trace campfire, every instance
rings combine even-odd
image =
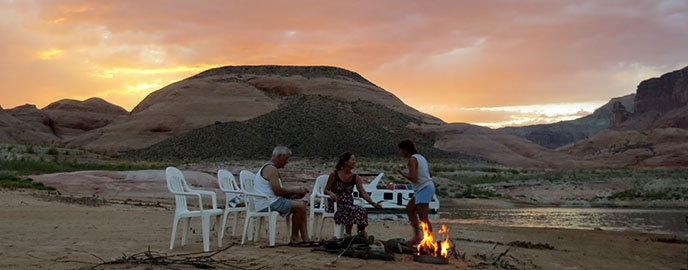
[[[443,224],[437,235],[444,234],[445,241],[435,241],[432,233],[429,229],[427,224],[421,221],[420,225],[423,231],[423,238],[417,247],[417,252],[414,256],[414,261],[439,264],[448,264],[448,251],[450,247],[449,238],[449,231]]]

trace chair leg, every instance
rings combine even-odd
[[[214,227],[215,227],[215,232],[218,233],[218,247],[222,247],[222,239],[223,235],[219,233],[219,232],[217,229],[220,224],[221,224],[220,220],[222,217],[222,215],[216,215]],[[221,227],[221,231],[224,232],[224,225],[222,229]]]
[[[335,223],[334,226],[334,237],[340,239],[338,238],[342,238],[342,234],[343,226],[344,225]]]
[[[277,215],[273,214],[269,216],[269,244],[271,247],[275,246],[276,225],[276,221]]]
[[[322,237],[322,232],[324,225],[325,215],[323,212],[323,214],[319,219],[318,237],[320,240]]]
[[[202,222],[202,228],[203,244],[203,248],[205,252],[208,252],[210,248],[209,247],[209,241],[210,221],[210,216],[208,215],[203,215],[201,216]]]
[[[291,217],[293,216],[288,216],[284,218],[286,219],[285,220],[287,229],[286,238],[287,236],[287,241],[291,241],[292,226],[291,221]]]
[[[233,215],[234,221],[233,219],[232,236],[235,236],[236,228],[238,224],[239,212],[234,212]]]
[[[222,240],[224,236],[226,225],[227,217],[229,212],[228,211],[225,211],[224,215],[223,213],[223,219],[222,226],[220,230],[220,236],[218,242],[218,244],[221,248],[222,242]]]
[[[190,217],[188,218],[183,218],[182,221],[183,226],[182,239],[181,245],[184,246],[186,243],[187,231],[188,233],[189,227],[189,223],[191,218]]]
[[[178,221],[179,223],[179,218],[175,216],[173,220],[173,225],[170,244],[170,249],[173,249],[175,238],[177,227]]]
[[[250,226],[250,221],[252,217],[248,215],[245,218],[244,226],[243,230],[242,237],[241,245],[243,246],[247,237],[247,232]]]
[[[315,218],[315,211],[313,211],[313,205],[311,205],[308,222],[308,232],[309,238],[313,239],[314,235],[313,233]]]
[[[260,232],[262,228],[262,225],[264,221],[264,217],[260,216],[257,220],[258,223],[256,228],[255,229],[255,233],[253,241],[258,241],[260,238]]]
[[[253,217],[250,221],[249,227],[248,240],[251,241],[253,240],[253,235],[255,223],[255,218],[257,217]]]

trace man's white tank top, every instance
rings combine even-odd
[[[269,204],[267,200],[263,198],[255,198],[254,201],[255,206],[255,210],[259,211],[267,207],[270,203],[271,204],[276,201],[279,197],[275,195],[272,189],[268,180],[262,177],[262,170],[268,165],[275,165],[271,162],[265,163],[257,173],[254,179],[254,192],[260,194],[267,195],[269,198]],[[282,183],[281,179],[277,179],[279,180],[280,187],[282,187]]]
[[[414,184],[413,182],[412,185],[414,192],[417,192],[426,187],[433,184],[430,174],[427,161],[422,155],[418,154],[411,155],[416,159],[418,163],[417,174],[417,180]]]

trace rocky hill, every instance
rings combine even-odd
[[[609,102],[596,110],[591,114],[578,119],[567,121],[563,121],[551,124],[546,124],[516,127],[506,127],[497,130],[502,133],[522,137],[542,146],[553,149],[584,139],[602,130],[610,128],[610,122],[614,115],[614,104],[620,104],[626,108],[631,108],[629,113],[633,113],[633,107],[635,94],[624,96],[611,99]]]
[[[276,110],[284,101],[286,97],[293,95],[321,95],[339,101],[349,102],[359,100],[363,100],[378,104],[428,124],[443,124],[444,122],[432,116],[420,112],[406,105],[394,95],[371,83],[356,73],[341,68],[321,66],[227,66],[206,71],[184,80],[172,84],[150,94],[139,104],[135,107],[127,118],[69,141],[68,145],[109,152],[117,152],[143,148],[188,131],[218,122],[245,121]]]
[[[397,143],[404,139],[411,139],[417,143],[419,150],[430,157],[461,157],[461,155],[444,152],[433,147],[433,140],[427,136],[407,128],[408,123],[421,124],[422,121],[385,106],[364,100],[350,101],[342,101],[318,95],[295,95],[290,97],[275,110],[255,118],[242,121],[218,123],[191,131],[168,139],[144,149],[132,151],[126,156],[149,160],[179,159],[183,160],[208,159],[228,157],[253,158],[268,158],[274,146],[283,145],[291,148],[295,156],[333,158],[345,151],[350,151],[359,156],[376,157],[399,156]]]
[[[127,116],[128,112],[122,108],[107,102],[99,98],[93,98],[83,101],[72,100],[66,99],[55,102],[42,109],[38,109],[35,105],[28,104],[9,109],[3,111],[22,123],[16,124],[11,128],[24,129],[28,129],[30,133],[36,133],[20,140],[25,143],[38,144],[61,144],[68,140],[92,130],[100,128],[105,126],[120,118]]]
[[[654,128],[656,129],[621,131],[613,130],[604,130],[588,138],[558,149],[557,151],[585,160],[593,162],[599,167],[683,167],[688,166],[688,130],[676,128]]]
[[[526,139],[515,136],[508,135],[492,129],[463,123],[451,123],[453,124],[442,125],[412,126],[414,130],[432,137],[436,142],[434,146],[441,150],[477,156],[502,164],[515,167],[538,168],[561,168],[584,167],[597,167],[597,165],[566,153],[558,152],[536,144]]]
[[[658,78],[653,78],[643,81],[638,85],[637,92],[634,103],[634,112],[632,117],[630,117],[619,125],[618,129],[623,130],[640,130],[658,128],[666,128],[670,127],[688,129],[688,67],[665,74]]]
[[[0,109],[0,142],[7,143],[39,144],[50,144],[59,140],[56,137],[39,129],[41,127],[35,127],[26,123],[15,117],[6,110]]]

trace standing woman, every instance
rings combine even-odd
[[[354,205],[354,199],[352,193],[355,185],[361,197],[376,208],[382,208],[379,204],[374,203],[363,187],[361,177],[353,173],[352,170],[355,166],[356,162],[355,156],[349,152],[345,152],[340,156],[335,168],[335,171],[330,174],[325,189],[325,193],[331,197],[328,207],[328,212],[334,211],[334,202],[337,202],[337,210],[334,215],[335,223],[345,225],[346,233],[351,235],[352,228],[353,224],[357,224],[357,229],[359,233],[365,233],[365,229],[368,224],[367,215],[367,210],[360,206]]]
[[[413,142],[409,140],[404,140],[398,144],[401,155],[408,159],[408,174],[404,173],[401,166],[396,171],[411,182],[414,191],[414,195],[406,206],[406,211],[414,233],[414,238],[408,242],[414,244],[418,244],[421,240],[421,234],[419,226],[419,219],[429,225],[428,228],[432,233],[432,228],[428,218],[429,208],[429,204],[435,192],[435,187],[431,178],[432,174],[430,170],[426,159],[422,155],[418,154]]]

